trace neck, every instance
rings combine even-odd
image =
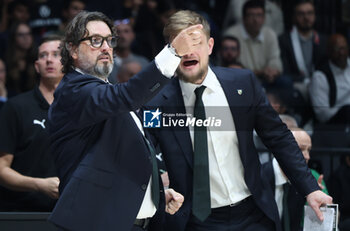
[[[310,38],[312,36],[313,32],[312,30],[303,30],[297,29],[300,36],[301,36],[306,39]]]
[[[40,80],[39,89],[41,92],[43,96],[50,105],[51,105],[54,99],[54,92],[57,87],[59,83],[60,79],[56,78],[58,79],[42,79]]]

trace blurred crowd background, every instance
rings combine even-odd
[[[198,12],[211,23],[211,35],[215,40],[214,51],[210,58],[210,64],[233,68],[246,68],[254,72],[264,88],[272,106],[279,114],[288,115],[295,119],[298,127],[304,128],[312,138],[312,147],[309,166],[324,174],[328,189],[335,202],[340,204],[341,214],[350,219],[350,200],[347,196],[350,192],[350,106],[350,66],[348,44],[350,40],[350,0],[316,0],[312,1],[288,0],[255,0],[246,5],[247,0],[89,0],[0,0],[0,107],[13,97],[34,88],[40,79],[34,68],[39,43],[42,38],[51,34],[63,35],[67,24],[80,10],[100,11],[112,18],[119,37],[114,59],[114,69],[108,80],[113,83],[125,82],[148,64],[165,45],[162,32],[169,16],[180,9],[187,9]],[[257,148],[265,155],[264,146],[257,141]]]

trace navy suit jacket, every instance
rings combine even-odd
[[[302,154],[291,133],[281,121],[276,113],[272,108],[255,77],[251,71],[245,70],[214,67],[213,71],[216,75],[226,96],[233,117],[238,139],[239,152],[244,169],[244,179],[258,207],[271,219],[276,223],[277,230],[281,230],[278,212],[271,188],[262,179],[258,155],[253,142],[253,129],[255,129],[264,143],[275,155],[287,176],[304,196],[318,189],[317,183],[309,171]],[[193,151],[189,131],[187,127],[181,128],[155,128],[151,129],[156,142],[160,145],[166,164],[170,180],[170,187],[184,195],[185,200],[179,211],[173,216],[167,216],[167,230],[184,231],[191,213],[192,195],[193,161]],[[184,103],[178,79],[174,78],[160,93],[147,104],[151,107],[159,107],[163,113],[185,113]],[[240,95],[238,89],[242,90]]]
[[[51,134],[52,148],[60,180],[60,197],[49,220],[64,229],[81,231],[92,230],[96,231],[103,230],[131,230],[144,197],[147,186],[149,182],[152,170],[152,164],[149,151],[142,134],[129,113],[136,110],[158,93],[159,91],[169,80],[160,73],[153,62],[143,71],[124,84],[108,84],[98,78],[73,71],[64,76],[54,94],[55,99],[49,110],[49,130]],[[164,208],[164,194],[161,189],[161,203],[158,208]]]

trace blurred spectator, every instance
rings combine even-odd
[[[6,31],[13,22],[28,22],[28,21],[30,17],[29,11],[29,7],[26,0],[5,0],[3,1],[2,2],[2,8],[0,26],[0,32],[2,32]]]
[[[240,53],[240,45],[239,40],[235,37],[230,36],[226,36],[221,39],[221,41],[220,46],[217,57],[219,66],[228,67],[242,67],[242,64],[238,61]]]
[[[123,18],[123,9],[122,7],[124,0],[97,0],[99,1],[93,0],[85,0],[86,4],[86,10],[89,11],[98,11],[102,12],[108,16],[113,19],[118,19]]]
[[[32,89],[35,85],[37,81],[37,76],[34,67],[34,63],[36,54],[34,45],[33,44],[33,39],[30,27],[25,23],[18,22],[12,25],[10,29],[10,32],[8,44],[6,52],[5,61],[7,69],[7,78],[6,82],[8,90],[18,93],[24,92]]]
[[[274,83],[282,71],[282,64],[280,58],[280,53],[276,33],[269,28],[263,26],[265,19],[265,11],[263,2],[259,0],[250,0],[245,3],[243,7],[243,24],[236,25],[228,28],[224,33],[224,36],[234,36],[239,39],[241,47],[240,60],[244,67],[254,71],[256,75],[262,79],[264,83],[270,84]]]
[[[142,67],[139,62],[138,62],[135,60],[129,60],[127,59],[123,61],[116,76],[117,82],[120,83],[127,82],[130,78],[136,74],[141,71]]]
[[[58,190],[59,180],[56,176],[56,172],[50,151],[48,135],[46,125],[47,116],[49,107],[54,98],[53,94],[62,77],[63,77],[61,59],[59,47],[60,43],[60,37],[47,37],[39,47],[38,57],[35,63],[35,69],[40,75],[40,83],[32,90],[12,98],[2,107],[0,117],[0,211],[51,211],[58,196]]]
[[[298,231],[302,230],[303,215],[303,211],[306,200],[302,195],[298,193],[293,185],[291,185],[288,179],[280,167],[277,160],[274,157],[272,160],[262,165],[262,174],[266,177],[265,179],[269,181],[271,187],[274,193],[280,217],[282,221],[283,231]],[[310,159],[310,152],[312,145],[310,136],[302,129],[295,127],[288,127],[291,131],[302,153],[307,164]],[[309,169],[318,182],[319,186],[324,193],[329,194],[323,179],[323,175],[320,175],[315,169]],[[291,124],[294,126],[295,122]],[[285,116],[280,119],[286,118]]]
[[[314,111],[319,122],[333,124],[349,124],[350,120],[350,61],[348,55],[348,50],[349,48],[345,37],[340,34],[334,34],[329,38],[328,47],[328,60],[323,65],[322,64],[314,74],[311,81],[309,90],[312,104]]]
[[[175,5],[172,0],[147,0],[145,4],[142,5],[135,23],[134,29],[136,36],[136,40],[134,48],[134,52],[141,55],[145,57],[149,60],[152,60],[158,52],[162,50],[166,44],[164,40],[163,34],[163,30],[164,26],[167,23],[169,16],[176,12]]]
[[[64,34],[66,26],[79,12],[85,9],[85,0],[63,0],[63,4],[62,17],[63,20],[60,26],[59,27],[59,31],[63,34]]]
[[[261,0],[265,5],[265,26],[269,27],[270,28],[278,35],[282,34],[284,30],[283,12],[282,11],[279,5],[276,4],[276,2],[269,0]],[[229,5],[226,12],[225,17],[223,28],[225,29],[235,24],[242,23],[242,10],[244,3],[248,1],[246,0],[230,0]]]
[[[140,9],[143,4],[148,4],[148,2],[154,2],[154,0],[132,0],[123,0],[122,9],[122,18],[128,18],[130,21],[131,25],[134,25],[139,13]]]
[[[116,76],[123,61],[127,59],[130,60],[137,62],[141,65],[142,68],[146,66],[149,62],[145,57],[138,55],[134,54],[131,49],[132,44],[135,39],[135,34],[131,25],[129,19],[124,19],[122,20],[117,20],[114,22],[116,31],[119,38],[118,39],[117,47],[115,48],[115,52],[116,56],[114,57],[114,61],[113,70],[109,77],[109,81],[112,83],[116,83]]]
[[[285,114],[287,111],[287,107],[283,101],[277,93],[273,91],[267,91],[266,93],[267,99],[268,97],[269,102],[275,111],[279,114]]]
[[[27,23],[28,22],[30,17],[29,10],[29,6],[28,6],[26,1],[24,0],[15,0],[11,1],[7,0],[2,1],[2,2],[0,26],[0,57],[4,59],[5,51],[7,46],[9,33],[9,29],[11,25],[17,22],[23,22]]]
[[[0,61],[0,110],[2,106],[7,100],[7,96],[6,81],[6,69],[4,61],[1,58]]]
[[[280,114],[279,116],[283,123],[287,124],[286,125],[289,129],[293,129],[298,127],[298,124],[295,118],[292,116],[285,114]]]
[[[62,22],[61,17],[62,8],[62,4],[63,0],[30,0],[30,6],[31,13],[30,11],[31,16],[29,24],[32,30],[35,43],[38,44],[42,37],[48,33],[57,33]]]
[[[315,68],[322,60],[326,58],[326,37],[313,29],[316,19],[314,6],[311,0],[299,0],[294,8],[294,13],[293,17],[294,25],[291,31],[283,34],[279,39],[279,43],[281,51],[281,58],[282,58],[284,74],[287,75],[293,79],[294,85],[303,95],[304,99],[308,99],[307,94],[307,85]]]

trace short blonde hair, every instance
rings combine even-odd
[[[210,38],[210,27],[208,21],[203,17],[199,14],[195,12],[187,10],[180,10],[175,13],[169,18],[168,22],[165,26],[163,31],[163,35],[165,39],[166,42],[171,42],[181,30],[185,29],[193,25],[201,24],[203,25],[203,29],[202,29],[208,39]]]

